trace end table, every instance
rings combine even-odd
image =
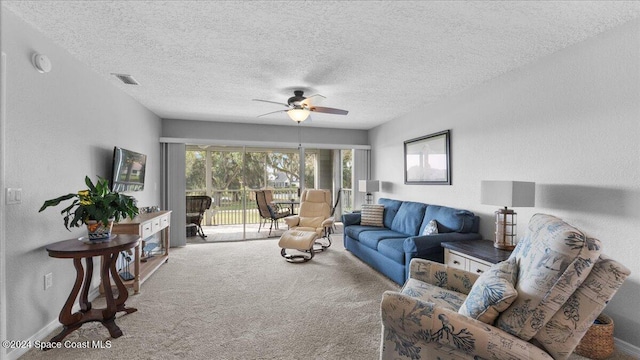
[[[493,241],[489,240],[464,240],[466,241],[444,242],[440,245],[445,248],[445,263],[449,266],[474,273],[481,274],[488,269],[494,264],[506,260],[510,255],[512,251],[498,249],[493,246]]]

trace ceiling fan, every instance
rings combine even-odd
[[[282,105],[288,108],[287,110],[280,110],[260,115],[257,117],[260,117],[275,113],[286,112],[292,120],[297,122],[299,124],[308,118],[311,112],[326,113],[340,115],[347,115],[349,111],[340,109],[326,107],[322,107],[313,105],[313,100],[326,97],[318,94],[307,97],[303,96],[304,92],[301,90],[294,90],[294,96],[287,99],[287,104],[273,101],[257,99],[253,99],[253,101],[258,101]]]

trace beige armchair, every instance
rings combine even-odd
[[[553,216],[536,213],[529,222],[527,232],[507,261],[497,264],[481,276],[424,259],[412,259],[410,266],[410,276],[400,292],[385,292],[381,303],[382,331],[381,359],[566,359],[573,351],[581,339],[630,273],[625,267],[601,253],[600,242]],[[485,311],[474,312],[477,306]]]
[[[329,190],[311,189],[307,189],[302,192],[300,199],[300,209],[298,215],[289,216],[283,219],[290,229],[295,229],[299,231],[303,231],[316,232],[319,237],[323,237],[328,241],[328,245],[322,245],[323,249],[331,246],[331,241],[328,235],[330,230],[334,223],[334,219],[331,216],[331,194]]]

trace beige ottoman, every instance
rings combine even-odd
[[[281,249],[281,256],[285,258],[286,261],[296,263],[306,262],[312,259],[314,255],[314,250],[313,246],[318,234],[314,231],[287,230],[281,237],[278,244]],[[285,249],[293,249],[310,254],[308,256],[301,254],[287,254]]]

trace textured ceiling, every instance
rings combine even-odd
[[[594,1],[200,1],[3,1],[1,5],[13,12],[162,118],[206,120],[287,125],[291,123],[284,113],[258,118],[259,114],[282,109],[279,105],[250,101],[254,98],[285,102],[295,89],[306,90],[305,95],[322,94],[327,99],[320,105],[350,110],[348,116],[313,114],[310,126],[367,129],[402,115],[417,107],[460,92],[640,16],[640,2]],[[131,74],[141,86],[126,86],[109,73]]]

